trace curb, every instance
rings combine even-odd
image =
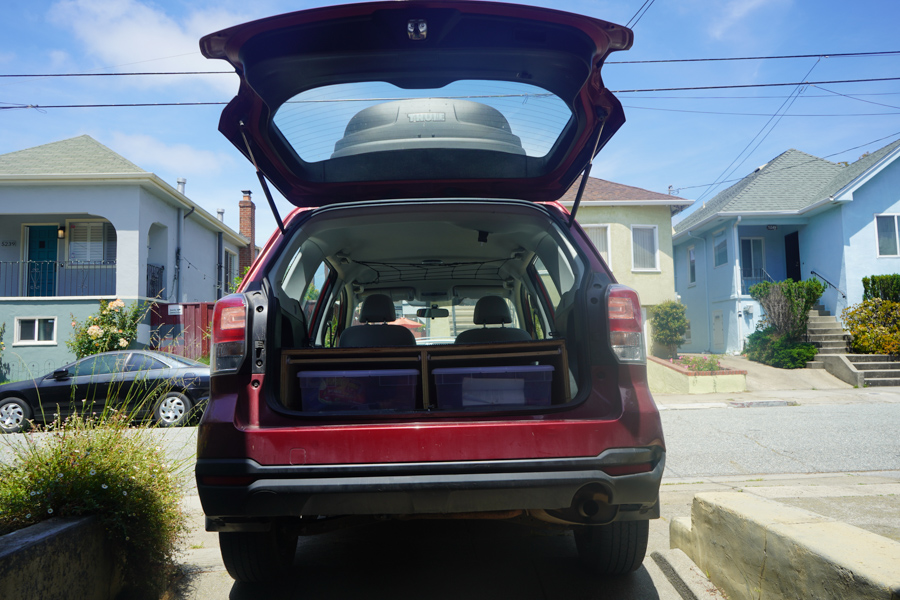
[[[680,548],[733,600],[817,598],[840,598],[844,600],[896,600],[900,595],[900,543],[820,515],[747,494],[732,492],[706,492],[694,496],[690,518],[677,518],[670,522],[670,544]]]

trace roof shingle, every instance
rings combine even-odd
[[[105,174],[135,174],[147,172],[87,135],[72,138],[6,154],[0,156],[0,175],[44,175]]]

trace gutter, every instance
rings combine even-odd
[[[743,329],[742,322],[743,316],[741,308],[741,279],[739,247],[739,240],[738,227],[743,217],[739,215],[736,220],[733,226],[735,257],[735,268],[734,273],[735,277],[737,301],[737,306],[738,344],[739,349],[738,354],[742,354],[744,342],[743,339]]]

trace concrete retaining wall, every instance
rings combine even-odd
[[[649,389],[654,393],[693,394],[716,393],[714,392],[729,393],[746,391],[746,371],[736,370],[725,370],[713,372],[694,372],[659,358],[650,356],[647,360],[647,372]]]
[[[690,518],[675,519],[670,526],[671,547],[683,550],[731,600],[822,598],[845,600],[900,600],[900,543],[814,513],[743,493],[701,493],[694,497]]]
[[[121,574],[104,530],[95,517],[65,519],[51,519],[0,537],[0,599],[37,600],[52,598],[76,598],[86,600],[106,600],[115,598],[122,588]]]

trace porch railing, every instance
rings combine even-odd
[[[146,284],[147,290],[146,296],[150,298],[163,298],[163,293],[165,289],[164,265],[159,265],[147,264],[147,280]]]
[[[0,261],[0,297],[39,297],[116,295],[116,261],[67,262],[63,261]]]
[[[774,282],[774,279],[762,268],[741,268],[741,272],[742,276],[741,281],[741,295],[749,295],[749,288],[759,283],[766,282]]]

